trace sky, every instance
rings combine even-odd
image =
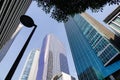
[[[34,22],[37,26],[37,28],[28,46],[16,71],[12,79],[13,80],[18,80],[19,77],[21,72],[26,59],[30,51],[34,49],[41,49],[43,40],[46,35],[50,33],[54,34],[64,45],[66,50],[67,55],[69,64],[70,67],[69,67],[71,75],[76,77],[76,73],[74,65],[72,60],[71,53],[67,38],[65,30],[64,25],[63,23],[59,23],[50,17],[50,15],[46,14],[41,10],[42,9],[38,7],[36,2],[34,1],[33,1],[30,6],[26,13],[26,15],[29,15],[32,19],[33,17]],[[11,66],[16,58],[22,47],[33,28],[28,28],[23,26],[23,27],[13,43],[7,54],[4,58],[0,64],[0,80],[4,80],[5,77]],[[92,13],[89,9],[87,12],[96,19],[100,22],[106,26],[103,22],[103,19],[105,19],[105,17],[113,11],[117,6],[109,6],[104,7],[104,8],[103,12],[96,13]]]

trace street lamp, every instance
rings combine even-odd
[[[36,28],[37,28],[37,25],[35,25],[33,19],[30,17],[26,15],[22,15],[20,18],[21,23],[25,26],[29,27],[30,28],[34,26],[34,27],[28,38],[25,43],[23,47],[17,57],[11,68],[8,73],[5,79],[6,80],[11,80],[12,77],[21,59],[30,41],[34,33]]]

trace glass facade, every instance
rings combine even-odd
[[[59,57],[60,61],[61,71],[66,72],[68,75],[69,73],[68,64],[66,56],[64,54],[60,53]]]
[[[51,79],[53,76],[52,69],[53,71],[53,54],[50,50],[49,55],[47,68],[47,80],[51,80]]]
[[[120,14],[117,16],[116,16],[112,22],[112,23],[118,27],[120,27]]]
[[[38,50],[33,50],[33,51],[32,50],[26,61],[24,68],[23,69],[22,73],[22,72],[20,77],[19,80],[29,80],[29,77],[31,77],[31,79],[34,79],[35,76],[36,76],[37,67],[36,67],[36,64],[38,64],[37,61],[35,61],[35,58],[38,59],[38,57],[35,57],[35,55],[37,54],[37,51],[39,53]],[[32,77],[30,75],[31,70],[33,70]],[[38,56],[38,55],[37,55]],[[35,62],[34,61],[35,61]],[[33,66],[33,67],[32,67]]]
[[[106,38],[101,35],[99,31],[98,31],[94,28],[95,26],[90,23],[86,22],[88,21],[84,19],[84,17],[79,14],[77,14],[73,17],[70,17],[68,22],[65,23],[65,27],[68,39],[72,53],[72,54],[76,69],[79,79],[80,80],[101,80],[106,77],[110,75],[116,71],[120,69],[120,61],[114,61],[114,59],[118,56],[119,56],[120,51],[116,49]]]
[[[45,56],[45,52],[47,45],[46,47],[47,43],[46,43],[48,40],[48,38],[44,38],[42,45],[41,52],[40,50],[40,55],[38,67],[37,76],[36,80],[42,80],[43,72],[45,66],[44,62]]]
[[[98,80],[99,77],[99,80],[102,80],[103,78],[103,76],[97,71],[91,67],[89,67],[86,69],[78,76],[80,80],[92,80],[90,79]],[[91,73],[92,71],[92,75]],[[96,74],[97,74],[97,75],[96,76]]]
[[[53,77],[54,76],[57,74],[61,73],[59,72],[64,72],[69,74],[69,71],[67,59],[65,52],[65,50],[63,44],[55,37],[53,36],[55,35],[50,34],[46,36],[44,40],[46,41],[42,42],[47,44],[43,45],[44,49],[42,48],[44,50],[40,51],[43,52],[40,54],[44,53],[44,65],[43,63],[44,66],[43,71],[42,80],[51,80]]]
[[[111,29],[113,29],[114,32],[119,36],[120,36],[120,14],[118,12],[119,16],[118,14],[116,17],[113,17],[115,18],[108,23]]]
[[[54,76],[51,80],[77,80],[72,76],[63,72],[60,73]]]
[[[92,26],[93,25],[91,25],[87,22],[81,17],[78,17],[77,14],[74,18],[74,22],[75,21],[77,25],[83,25],[79,28],[90,44],[97,54],[98,56],[102,61],[105,66],[111,62],[109,61],[113,61],[111,59],[119,54],[119,51],[106,39],[99,34],[98,31],[95,30]]]
[[[27,80],[31,69],[31,67],[35,53],[35,51],[33,51],[30,56],[27,62],[27,64],[24,71],[22,76],[21,79],[22,80]]]

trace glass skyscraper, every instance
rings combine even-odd
[[[77,80],[75,78],[70,75],[63,72],[60,73],[54,76],[51,80]]]
[[[62,72],[69,74],[69,70],[68,65],[66,54],[63,44],[55,37],[54,36],[53,34],[48,34],[50,35],[47,35],[43,41],[43,45],[41,50],[39,63],[39,67],[37,76],[37,80],[50,80],[56,75]]]
[[[107,80],[116,79],[120,79],[120,62],[119,57],[120,51],[114,46],[109,42],[108,37],[112,36],[108,34],[106,29],[99,24],[101,23],[99,23],[94,19],[87,14],[85,13],[82,14],[76,14],[76,15],[69,18],[68,22],[65,23],[65,27],[67,35],[71,50],[74,62],[78,76],[79,80],[100,80],[109,79]],[[107,31],[111,34],[113,34],[109,32],[110,31]]]
[[[32,50],[28,56],[26,62],[24,66],[21,74],[19,80],[36,80],[38,67],[39,56],[40,52],[37,48],[36,50]]]

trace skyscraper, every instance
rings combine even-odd
[[[42,49],[41,49],[39,67],[38,71],[37,80],[51,80],[53,76],[54,76],[60,73],[61,72],[63,72],[69,74],[68,64],[67,59],[65,52],[65,50],[63,44],[55,37],[53,36],[55,35],[50,34],[46,36],[43,42]],[[42,72],[43,69],[43,74]]]
[[[110,38],[114,38],[114,34],[108,30],[108,29],[103,26],[98,22],[86,13],[82,13],[84,14],[76,14],[76,15],[69,18],[68,22],[65,23],[65,27],[68,39],[72,53],[73,58],[77,73],[79,80],[93,80],[114,79],[120,79],[119,75],[120,71],[120,60],[119,56],[120,52],[115,46],[111,44],[109,40]]]
[[[38,67],[39,57],[40,52],[37,48],[36,50],[32,50],[28,56],[24,66],[21,74],[19,78],[19,80],[36,80]]]
[[[32,0],[1,0],[0,3],[0,50],[4,44],[10,39],[13,33],[14,33],[18,26],[20,22],[19,18],[20,18],[21,15],[25,14],[25,13],[27,9],[31,3]]]
[[[9,49],[16,37],[20,31],[22,27],[21,23],[13,34],[11,38],[7,41],[5,45],[3,45],[3,46],[0,50],[0,63],[4,57],[7,53]]]
[[[120,37],[120,6],[118,6],[115,10],[104,19],[104,22],[108,24],[111,29],[116,33],[116,35]]]
[[[55,75],[51,80],[77,80],[75,78],[70,75],[63,72],[60,73]]]

